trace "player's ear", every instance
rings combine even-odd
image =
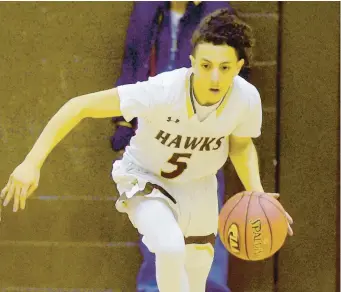
[[[190,55],[189,57],[190,59],[192,68],[196,67],[195,66],[195,59],[193,55]]]
[[[240,59],[237,63],[237,75],[238,75],[245,63],[245,60],[244,59]]]

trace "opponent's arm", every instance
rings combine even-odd
[[[260,178],[257,152],[251,137],[239,137],[231,135],[229,138],[229,156],[234,167],[240,179],[244,186],[247,191],[255,191],[264,192],[261,182]]]
[[[85,118],[107,118],[121,115],[119,97],[116,88],[104,91],[88,94],[74,98],[65,103],[55,115],[49,121],[31,150],[25,159],[40,168],[48,155],[53,149],[79,122]]]

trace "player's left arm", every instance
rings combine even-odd
[[[243,120],[237,127],[229,137],[229,157],[242,183],[247,191],[251,191],[264,192],[260,177],[258,157],[256,149],[252,139],[261,135],[262,115],[262,110],[260,97],[258,92],[256,89],[250,97],[248,111],[246,112]],[[290,226],[293,222],[293,221],[289,214],[285,211],[288,223],[288,234],[292,236],[293,232]],[[280,194],[266,193],[278,198]]]
[[[262,116],[262,109],[260,95],[255,87],[248,89],[248,102],[247,107],[243,113],[241,121],[230,135],[228,140],[229,144],[229,156],[242,183],[247,191],[255,191],[264,192],[260,178],[257,152],[252,140],[252,139],[261,136]]]
[[[257,152],[252,140],[252,138],[256,138],[261,135],[262,117],[262,110],[261,99],[258,90],[254,87],[249,87],[246,92],[247,96],[243,101],[247,100],[247,104],[245,110],[242,114],[240,122],[228,138],[229,146],[229,156],[242,183],[247,191],[255,191],[264,192],[260,178]]]
[[[229,156],[232,163],[242,183],[247,191],[251,191],[264,192],[261,182],[259,168],[258,157],[256,149],[251,137],[239,137],[231,135],[229,138]],[[294,221],[286,211],[285,213],[288,223],[288,234],[293,236],[293,231],[290,225]],[[279,195],[280,194],[266,193],[278,199]]]
[[[244,186],[247,191],[255,191],[264,192],[261,182],[259,171],[259,167],[258,158],[257,152],[251,137],[240,137],[232,135],[229,138],[229,156],[232,163],[240,179]]]

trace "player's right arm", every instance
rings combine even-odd
[[[107,118],[121,115],[119,97],[116,89],[107,90],[76,97],[65,103],[55,115],[51,118],[26,158],[27,161],[40,168],[48,155],[59,142],[74,128],[85,118]]]
[[[38,185],[40,173],[40,169],[48,155],[59,142],[79,123],[86,118],[107,118],[117,116],[124,116],[125,120],[129,121],[135,117],[149,117],[158,112],[159,106],[163,104],[168,99],[166,94],[164,94],[164,84],[168,83],[182,73],[182,70],[174,73],[168,73],[160,74],[144,82],[120,86],[114,89],[88,94],[74,98],[65,103],[61,108],[51,119],[46,126],[31,150],[24,160],[12,173],[7,184],[1,193],[0,198],[4,200],[4,207],[14,198],[13,211],[17,211],[19,207],[24,210],[25,206],[26,198],[32,194]]]
[[[25,201],[28,196],[31,195],[38,185],[40,174],[40,169],[48,155],[59,142],[75,127],[85,118],[107,118],[115,116],[121,116],[120,101],[117,88],[89,94],[73,98],[64,104],[60,109],[50,120],[35,143],[33,147],[24,160],[13,172],[10,176],[8,183],[2,191],[0,196],[4,201],[4,207],[14,198],[13,211],[17,211],[19,206],[23,210],[25,207]]]

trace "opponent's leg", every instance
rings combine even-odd
[[[186,269],[188,277],[190,289],[190,292],[205,292],[207,279],[213,262],[214,253],[214,249],[211,244],[198,245],[194,244],[186,245]]]
[[[141,197],[137,196],[128,200],[128,215],[133,224],[144,237],[144,241],[149,249],[155,253],[156,261],[156,276],[158,287],[161,292],[189,292],[188,281],[185,266],[185,246],[183,234],[170,208],[165,201],[161,199]]]

